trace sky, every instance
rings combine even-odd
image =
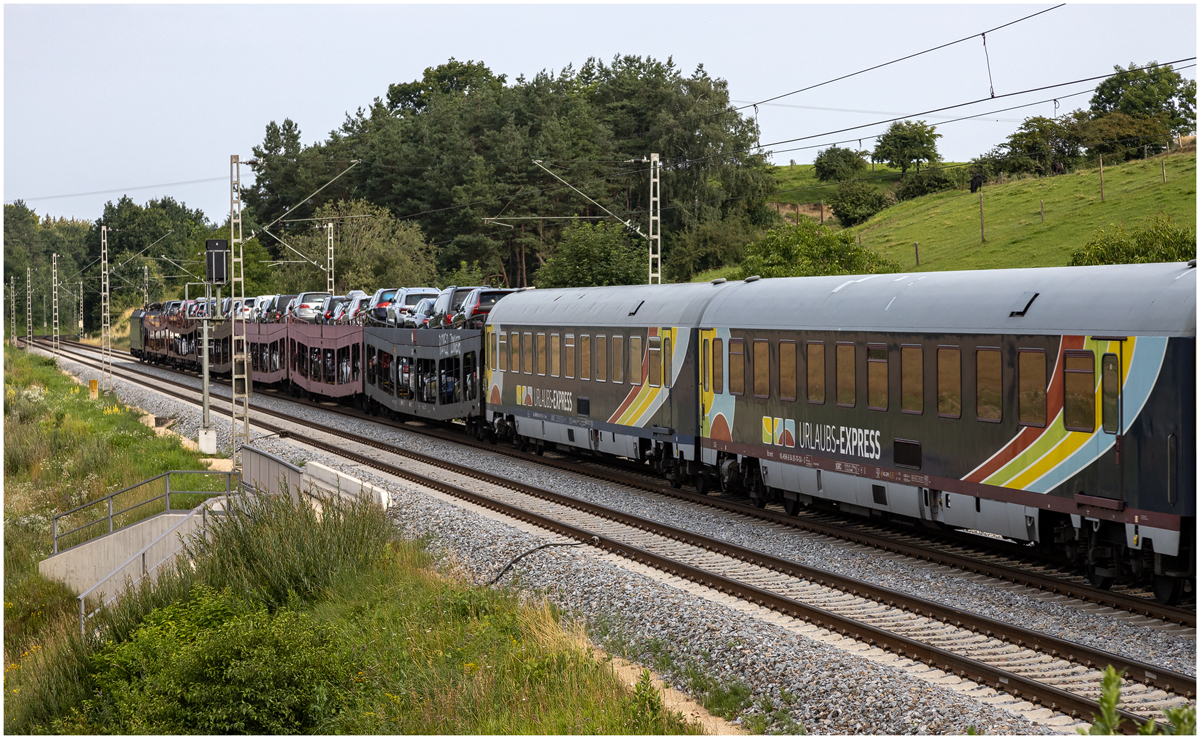
[[[669,58],[687,75],[701,63],[711,76],[725,79],[736,105],[758,102],[965,38],[961,43],[744,110],[758,119],[761,143],[777,164],[808,163],[829,144],[863,136],[862,149],[886,128],[885,119],[910,116],[938,126],[940,152],[946,161],[966,161],[1002,142],[1029,115],[1051,116],[1086,107],[1096,80],[1027,93],[1023,91],[1108,74],[1115,66],[1187,59],[1196,56],[1196,4],[1067,5],[989,32],[1056,4],[1029,5],[812,4],[264,5],[4,5],[4,203],[22,199],[39,214],[96,220],[106,203],[127,195],[139,203],[167,195],[221,223],[230,209],[230,154],[249,159],[269,123],[290,118],[299,125],[305,145],[323,140],[352,112],[385,95],[389,84],[419,80],[424,69],[453,59],[483,61],[494,73],[516,78],[625,54]],[[982,102],[934,114],[915,115],[976,100]],[[949,119],[987,113],[975,119],[953,122]],[[1180,73],[1195,80],[1194,66]],[[254,176],[243,166],[244,183]]]

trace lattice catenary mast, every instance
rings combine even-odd
[[[649,249],[648,284],[661,284],[661,247],[660,214],[660,155],[656,153],[650,153],[650,202],[649,225]]]
[[[246,335],[245,311],[233,310],[231,340],[232,348],[232,420],[231,454],[234,468],[241,468],[240,447],[249,442],[249,397],[252,389]],[[242,242],[242,205],[240,187],[240,157],[236,154],[231,156],[230,260],[231,305],[241,306],[245,304],[244,272]]]
[[[32,314],[31,310],[32,304],[31,277],[32,269],[27,267],[27,288],[26,292],[27,330],[27,345],[32,345]]]
[[[53,283],[52,298],[53,322],[52,330],[53,342],[53,352],[56,357],[60,356],[59,319],[59,310],[57,257],[58,256],[55,252],[52,256],[52,279]]]
[[[102,380],[109,390],[113,389],[111,349],[110,294],[108,261],[107,226],[102,226],[101,235],[101,302],[102,362]]]

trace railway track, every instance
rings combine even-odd
[[[688,502],[754,518],[827,537],[1030,588],[1045,593],[1106,607],[1194,630],[1196,626],[1196,609],[1161,605],[1145,590],[1127,589],[1101,590],[1090,585],[1086,579],[1019,545],[960,532],[945,532],[935,535],[895,526],[884,526],[850,517],[839,517],[826,511],[805,510],[796,515],[787,514],[779,506],[758,509],[742,498],[699,494],[672,487],[653,475],[638,472],[635,465],[620,465],[576,458],[561,453],[534,454],[503,445],[480,442],[464,434],[435,425],[406,423],[373,417],[357,409],[294,398],[281,392],[269,391],[263,394],[357,419],[367,420],[421,435],[570,472]],[[61,344],[98,353],[98,347],[62,339]]]
[[[787,560],[463,466],[343,431],[324,430],[338,441],[333,442],[260,420],[254,425],[360,464],[455,496],[688,579],[869,644],[1080,719],[1098,711],[1100,668],[1110,664],[1127,676],[1120,709],[1128,732],[1149,718],[1163,719],[1162,708],[1193,699],[1196,679],[1088,647]],[[345,448],[346,442],[405,457],[437,473],[419,473],[411,463],[403,467]],[[274,410],[259,409],[260,413],[306,427],[311,423]],[[196,389],[187,387],[188,395],[156,386],[156,390],[195,404]],[[114,374],[128,379],[139,372],[114,368]],[[478,491],[478,482],[487,484],[487,495]]]

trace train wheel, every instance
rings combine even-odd
[[[783,506],[787,515],[797,515],[803,506],[798,499],[789,498],[785,496],[783,499]]]
[[[1112,576],[1101,574],[1094,565],[1089,564],[1087,568],[1087,574],[1088,580],[1092,586],[1102,590],[1108,590],[1112,586],[1114,579]]]
[[[694,475],[694,485],[697,493],[701,495],[707,495],[710,489],[711,481],[707,471],[701,470]]]
[[[1156,602],[1166,605],[1177,605],[1181,600],[1184,590],[1184,578],[1175,577],[1164,575],[1154,575],[1154,590]]]

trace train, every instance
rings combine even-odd
[[[1196,426],[1196,261],[1186,263],[726,280],[687,284],[540,289],[511,293],[497,301],[481,330],[246,323],[254,383],[286,386],[294,393],[337,399],[389,417],[462,422],[470,434],[538,451],[548,449],[634,459],[651,467],[673,486],[742,494],[761,507],[777,502],[791,515],[812,506],[921,527],[977,531],[1027,545],[1076,566],[1098,588],[1120,583],[1153,589],[1156,600],[1170,605],[1195,598]],[[151,307],[134,313],[130,352],[142,361],[196,367],[198,323]],[[229,372],[231,325],[226,321],[214,327],[209,371]]]

